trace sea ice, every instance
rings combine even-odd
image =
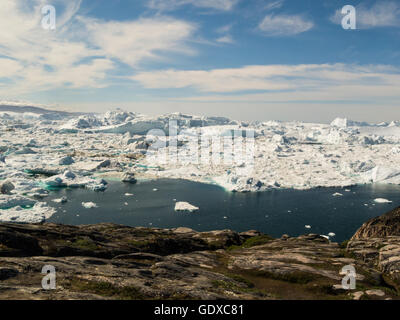
[[[360,184],[400,184],[400,122],[372,124],[344,119],[336,119],[330,124],[268,121],[264,122],[239,122],[220,117],[202,117],[177,113],[164,115],[150,116],[119,110],[111,111],[104,114],[78,114],[41,110],[36,113],[16,111],[0,113],[0,125],[2,129],[0,137],[0,182],[4,195],[25,197],[35,201],[32,208],[19,210],[17,204],[7,219],[18,221],[37,221],[50,214],[52,209],[35,199],[46,197],[54,188],[81,187],[96,191],[104,191],[108,185],[101,177],[118,180],[149,179],[174,178],[219,185],[229,191],[242,192],[258,192],[277,189],[294,189],[305,190],[318,187],[347,187]],[[161,151],[168,155],[177,150],[179,156],[164,162],[157,162],[148,148],[155,142],[160,143],[161,147],[154,148],[153,153]],[[207,142],[220,139],[220,148],[199,150],[198,137]],[[245,145],[250,141],[252,146],[247,152],[239,152],[233,137],[241,139]],[[176,121],[179,132],[169,138],[170,120]],[[252,133],[254,139],[245,135],[243,129]],[[170,138],[177,138],[176,144],[170,142]],[[147,136],[148,130],[158,129]],[[37,216],[29,214],[35,211],[39,212]],[[255,155],[248,159],[247,154]]]
[[[393,202],[387,199],[381,198],[376,198],[374,201],[374,202],[379,203],[391,203]]]
[[[185,202],[176,202],[175,207],[175,211],[179,211],[194,212],[199,210],[199,208],[190,204],[191,203]]]
[[[335,193],[333,194],[332,195],[332,196],[337,197],[343,196],[343,194],[339,193]]]
[[[52,201],[56,203],[61,203],[63,204],[67,202],[69,200],[65,197],[61,197],[63,198],[55,199]]]
[[[97,204],[93,202],[82,202],[82,206],[87,209],[96,208],[97,208]]]

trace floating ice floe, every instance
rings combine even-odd
[[[102,179],[95,179],[88,177],[82,176],[78,176],[73,172],[68,170],[63,173],[64,174],[53,176],[42,181],[46,187],[51,188],[67,188],[65,187],[74,188],[85,187],[92,190],[97,191],[104,191],[107,187],[107,182]]]
[[[54,214],[56,210],[53,208],[48,206],[47,203],[36,201],[29,198],[17,195],[0,195],[0,221],[3,222],[33,223],[39,223],[43,222]]]
[[[92,202],[82,202],[82,206],[87,209],[97,208],[98,207],[96,203]]]
[[[336,197],[340,197],[344,195],[342,194],[337,192],[337,193],[332,194],[332,196]]]
[[[135,184],[137,181],[135,177],[135,175],[136,174],[127,172],[123,174],[121,181],[125,183],[128,183]]]
[[[69,200],[65,197],[62,197],[62,198],[51,200],[56,203],[61,203],[63,204],[67,202]]]
[[[179,211],[194,212],[199,210],[199,208],[190,204],[191,203],[185,202],[176,202],[175,207],[175,211]]]
[[[312,228],[311,225],[305,225],[306,230],[307,229],[311,229]]]
[[[384,204],[387,203],[391,203],[393,202],[387,199],[381,198],[377,198],[373,201],[376,203]]]

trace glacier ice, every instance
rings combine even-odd
[[[53,210],[43,201],[53,189],[82,187],[95,191],[106,191],[108,178],[130,182],[142,179],[156,179],[165,178],[182,179],[218,185],[231,192],[257,192],[278,189],[309,189],[317,187],[346,187],[359,184],[379,183],[384,184],[400,184],[400,121],[372,124],[337,118],[330,124],[270,121],[262,122],[240,122],[221,117],[202,117],[178,113],[154,116],[148,116],[118,109],[104,114],[78,114],[50,112],[28,112],[14,111],[0,112],[0,186],[2,202],[9,198],[13,206],[0,208],[0,221],[41,221],[52,214]],[[237,139],[245,142],[246,152],[238,152]],[[153,155],[163,151],[167,156],[165,161],[158,161]],[[170,127],[171,121],[175,121],[179,130],[174,134]],[[26,198],[33,202],[25,207]],[[246,153],[254,156],[246,158]]]

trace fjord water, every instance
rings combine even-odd
[[[307,233],[327,234],[332,232],[337,235],[330,240],[340,242],[350,238],[361,225],[370,218],[380,215],[400,205],[400,186],[384,185],[367,185],[351,187],[346,192],[344,188],[321,188],[303,191],[295,190],[276,190],[259,193],[230,193],[217,186],[180,180],[158,180],[142,182],[134,185],[117,182],[111,182],[105,192],[95,192],[84,189],[63,189],[52,193],[48,199],[49,204],[57,208],[57,212],[48,222],[77,225],[110,222],[124,225],[167,228],[188,227],[198,231],[230,229],[240,232],[252,229],[257,230],[278,238],[284,234],[295,236]],[[174,212],[175,200],[188,202],[200,208],[197,213]],[[394,202],[388,204],[380,204],[373,202],[377,198],[385,198]],[[82,206],[82,202],[94,202],[99,207],[87,209]],[[55,203],[51,200],[63,197],[68,197],[68,202],[64,204]],[[339,192],[344,196],[332,196]],[[310,225],[312,229],[306,229],[304,225]]]

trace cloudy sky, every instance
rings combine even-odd
[[[222,115],[245,120],[298,120],[327,122],[338,116],[345,116],[359,120],[380,121],[400,118],[400,0],[374,0],[354,1],[332,0],[51,0],[1,0],[0,13],[0,101],[21,100],[77,111],[89,111],[100,112],[117,107],[150,114],[176,112],[212,115]],[[357,30],[344,30],[341,24],[342,6],[353,3],[357,10]],[[57,13],[56,30],[45,30],[42,26],[42,7],[48,4],[55,6]]]

